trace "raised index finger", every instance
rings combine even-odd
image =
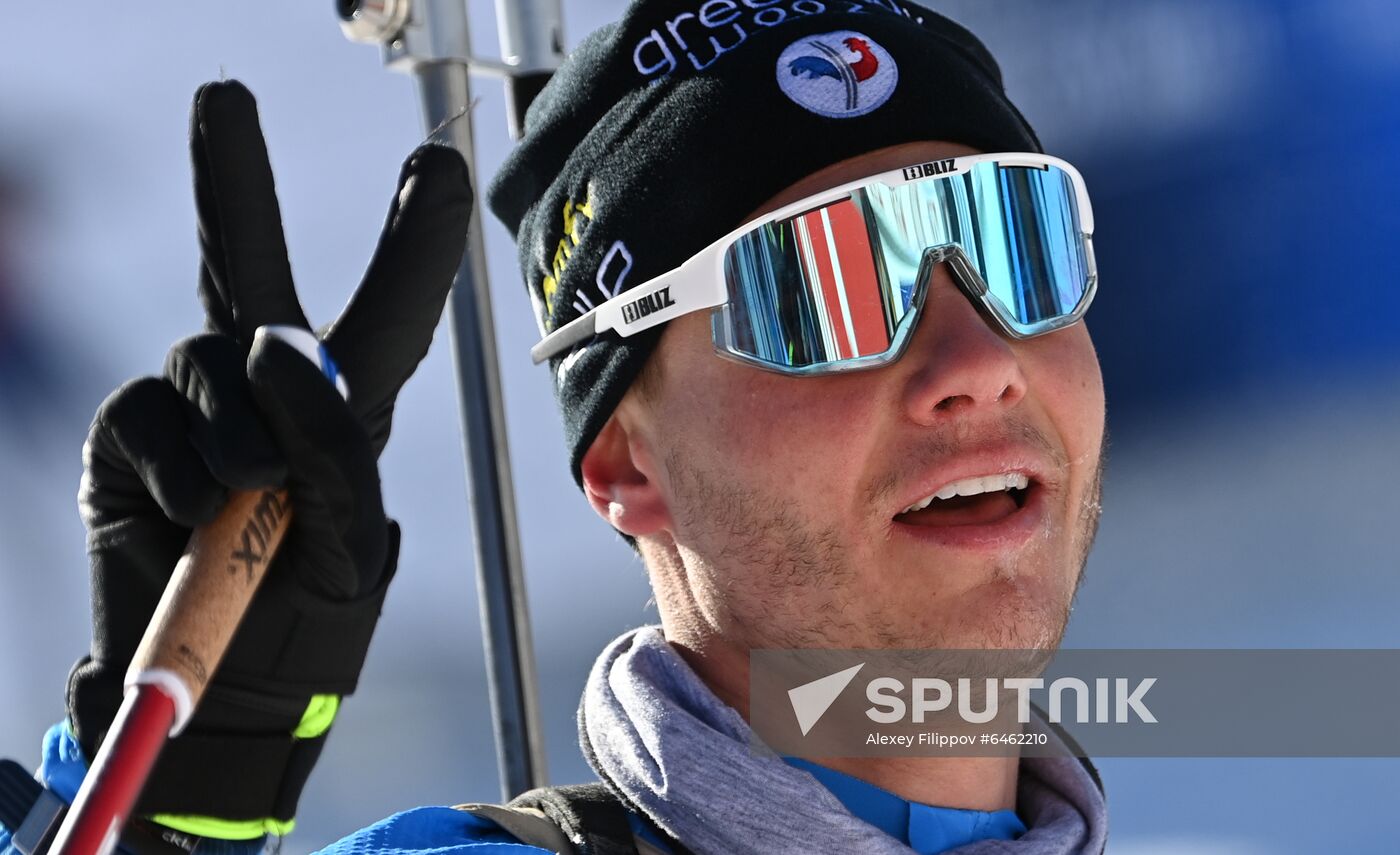
[[[258,327],[265,324],[308,326],[294,289],[273,177],[252,94],[238,81],[207,83],[197,91],[191,118],[191,150],[203,267],[200,278],[200,292],[211,330],[232,335],[248,348]]]

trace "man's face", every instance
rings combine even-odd
[[[693,313],[670,323],[654,356],[662,369],[645,394],[629,394],[616,416],[627,435],[627,447],[659,510],[642,539],[669,634],[689,646],[721,644],[738,652],[757,647],[1027,648],[1057,645],[1097,523],[1105,412],[1101,375],[1088,332],[1082,324],[1026,341],[1011,341],[994,330],[939,264],[921,318],[906,352],[894,363],[877,369],[815,377],[782,376],[720,358],[712,346],[708,313]],[[974,152],[949,143],[918,143],[875,151],[825,169],[783,192],[763,208],[767,211],[834,185],[904,165]],[[904,509],[956,481],[1008,472],[1030,476],[1029,489],[934,502],[928,510],[905,514]]]

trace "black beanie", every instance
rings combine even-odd
[[[552,331],[618,293],[668,271],[728,232],[777,192],[825,166],[885,146],[924,140],[959,142],[984,151],[1042,151],[1033,130],[1005,96],[999,68],[982,43],[960,25],[917,5],[885,0],[635,0],[620,21],[592,33],[567,59],[527,112],[524,137],[487,190],[491,210],[515,233],[523,277],[543,332]],[[664,325],[626,338],[607,333],[550,362],[575,478],[581,484],[580,461],[656,345]]]

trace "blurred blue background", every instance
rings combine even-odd
[[[1047,149],[1082,166],[1095,204],[1102,288],[1089,318],[1108,384],[1112,445],[1101,533],[1066,643],[1082,647],[1396,647],[1400,579],[1394,538],[1400,458],[1400,16],[1391,0],[1060,0],[963,0],[933,4],[979,33],[1002,63],[1009,92],[1038,129]],[[342,39],[329,2],[270,5],[158,4],[132,13],[55,0],[8,7],[6,48],[0,54],[0,545],[0,754],[35,763],[40,733],[61,715],[64,677],[88,641],[86,558],[74,501],[86,424],[105,393],[126,377],[159,371],[167,345],[197,328],[196,247],[185,139],[189,98],[198,83],[225,75],[244,80],[260,98],[299,288],[312,320],[331,318],[357,281],[379,230],[401,159],[420,139],[411,80],[382,70],[376,51]],[[284,851],[304,853],[393,811],[416,805],[497,798],[449,352],[444,335],[405,393],[383,466],[388,507],[406,529],[401,568],[358,693],[344,709]],[[656,620],[641,566],[585,505],[569,477],[547,376],[525,358],[536,333],[505,230],[488,215],[486,230],[552,776],[560,783],[588,776],[574,743],[573,712],[588,664],[606,641],[629,626]],[[1400,760],[1105,760],[1114,853],[1393,852]],[[480,79],[476,112],[481,174],[491,175],[509,147],[498,84]],[[568,44],[619,14],[620,2],[564,0]],[[496,53],[492,4],[468,2],[481,54]]]

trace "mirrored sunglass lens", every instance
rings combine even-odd
[[[906,291],[912,288],[926,249],[957,244],[985,281],[990,292],[1013,324],[1028,326],[1072,313],[1085,293],[1088,276],[1078,208],[1072,178],[1059,167],[1000,166],[993,162],[982,162],[960,175],[890,187],[872,186],[861,194],[876,225],[877,243],[890,279]]]
[[[996,241],[986,246],[979,267],[994,297],[1022,324],[1033,324],[1071,313],[1083,296],[1087,282],[1087,268],[1073,184],[1068,175],[1058,168],[1007,167],[997,170],[990,178],[978,180],[995,181],[1000,214],[986,218],[984,232],[995,233],[994,226],[1001,225]]]
[[[764,227],[741,237],[725,254],[725,275],[731,301],[720,315],[732,350],[777,366],[798,367],[875,355],[888,351],[897,326],[908,309],[911,290],[886,286],[877,272],[877,263],[864,213],[849,198]]]

